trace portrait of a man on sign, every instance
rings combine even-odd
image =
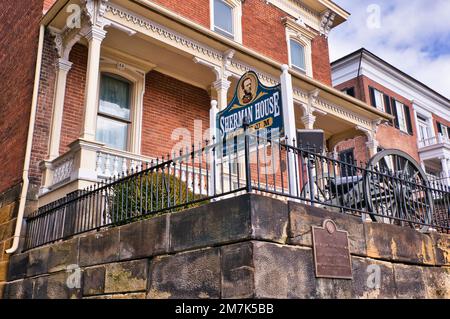
[[[239,85],[239,97],[240,103],[241,105],[245,105],[250,103],[255,99],[256,95],[257,85],[257,81],[254,75],[252,74],[248,74],[248,75],[244,77],[241,81]]]

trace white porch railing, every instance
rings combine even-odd
[[[136,169],[140,170],[148,164],[154,159],[152,158],[109,148],[103,147],[102,149],[97,151],[96,162],[96,166],[97,178],[102,179],[109,178],[113,176],[117,176],[123,172],[125,173],[127,172],[136,171]]]
[[[41,190],[41,195],[46,194],[56,189],[75,181],[84,181],[85,183],[78,183],[80,188],[89,184],[113,178],[119,178],[124,175],[128,175],[156,164],[155,158],[140,155],[107,147],[101,143],[78,140],[70,145],[70,150],[52,161],[43,161],[41,168],[44,172],[43,184]],[[189,190],[198,194],[207,195],[208,189],[207,170],[211,170],[211,165],[207,165],[205,160],[200,166],[197,157],[192,164],[192,156],[185,156],[177,162],[182,161],[183,165],[170,166],[168,173],[186,183]],[[223,187],[225,191],[236,188],[234,184],[238,183],[236,174],[231,174],[226,170],[227,164],[221,167],[221,163],[216,163],[216,170],[222,174],[223,181],[219,187]],[[239,182],[243,183],[241,174]]]
[[[419,141],[418,145],[420,149],[421,148],[441,144],[450,144],[450,139],[440,134],[437,136]]]

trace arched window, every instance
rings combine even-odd
[[[102,73],[101,76],[98,113],[97,120],[96,140],[110,147],[122,150],[127,150],[129,142],[131,119],[131,100],[132,84],[127,80],[119,76],[108,73]]]
[[[305,52],[305,48],[302,44],[295,40],[291,39],[290,40],[290,56],[291,62],[290,60],[292,67],[293,67],[299,70],[304,73],[306,73]]]

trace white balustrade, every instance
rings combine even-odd
[[[73,168],[73,157],[71,156],[69,157],[65,157],[61,158],[52,165],[53,167],[53,179],[52,184],[55,185],[70,179]]]
[[[450,139],[440,134],[439,135],[419,141],[419,148],[422,148],[439,144],[446,143],[450,144]]]

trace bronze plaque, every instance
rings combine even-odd
[[[326,219],[323,224],[323,227],[312,226],[312,231],[313,247],[315,267],[316,277],[325,278],[352,279],[352,267],[349,249],[348,234],[346,231],[338,230],[335,224],[332,220]]]

